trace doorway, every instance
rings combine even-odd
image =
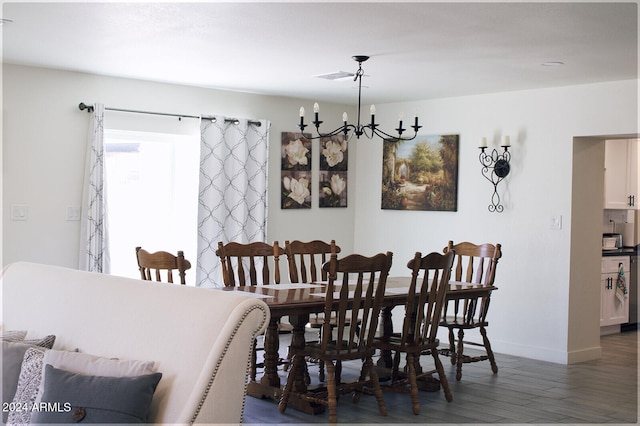
[[[600,277],[602,229],[604,197],[604,156],[605,140],[637,138],[637,135],[605,135],[607,136],[573,137],[573,148],[570,256],[569,315],[568,324],[568,364],[601,358],[600,335]]]

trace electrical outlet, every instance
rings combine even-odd
[[[562,228],[562,216],[560,215],[555,215],[550,217],[550,229],[557,230],[563,229]]]

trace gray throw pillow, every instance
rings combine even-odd
[[[0,332],[0,340],[5,341],[11,342],[15,342],[22,341],[26,337],[27,331],[25,330],[6,330],[8,331],[4,331]]]
[[[74,422],[111,424],[118,423],[146,423],[148,418],[153,395],[162,376],[161,372],[134,377],[120,377],[90,376],[73,373],[55,368],[50,365],[45,365],[44,388],[42,403],[46,403],[47,410],[35,411],[31,419],[32,423],[70,423]]]
[[[27,349],[38,346],[33,344],[28,344],[21,342],[12,342],[2,341],[2,402],[3,408],[8,407],[8,404],[12,402],[15,394],[24,356]],[[6,423],[8,418],[8,409],[2,409],[2,417],[3,423]],[[47,336],[44,343],[48,345],[53,345],[51,336]]]

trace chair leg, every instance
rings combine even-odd
[[[337,424],[337,388],[335,374],[335,369],[334,365],[332,361],[327,361],[326,366],[328,375],[327,382],[327,402],[329,413],[329,420],[330,424]]]
[[[282,368],[285,372],[289,369],[291,361],[292,356],[291,355],[291,348],[289,345],[286,356],[283,363],[283,368]]]
[[[490,343],[489,339],[488,339],[485,327],[480,327],[480,332],[482,336],[483,340],[483,343],[489,360],[491,365],[492,371],[495,375],[498,371],[498,368]]]
[[[448,327],[449,335],[449,353],[452,365],[455,365],[457,361],[456,352],[455,341],[455,337],[454,332],[452,327]]]
[[[412,402],[412,408],[414,416],[420,414],[420,408],[418,396],[418,391],[416,373],[413,354],[407,353],[406,359],[408,370],[408,378],[410,386],[410,394]]]
[[[395,383],[398,379],[399,375],[400,351],[396,351],[394,355],[392,368],[391,375],[391,383]]]
[[[458,332],[458,341],[456,367],[456,380],[461,380],[462,374],[462,366],[464,361],[463,350],[463,345],[464,331],[461,327]]]
[[[431,352],[438,375],[439,380],[444,392],[446,400],[450,402],[454,399],[450,388],[448,380],[444,371],[443,365],[441,361],[437,350],[432,350]]]
[[[288,402],[293,385],[295,375],[296,371],[299,367],[301,358],[304,363],[304,357],[293,355],[291,365],[288,373],[286,383],[279,402],[278,407],[280,413],[284,413],[287,407]]]
[[[371,379],[374,390],[374,394],[378,403],[379,411],[382,416],[387,416],[387,410],[386,405],[383,398],[382,390],[379,383],[379,378],[376,371],[373,361],[371,357],[368,357],[365,361],[369,371],[369,375]]]

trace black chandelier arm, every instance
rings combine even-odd
[[[308,125],[299,125],[300,130],[303,138],[309,140],[313,140],[318,139],[335,136],[341,133],[344,134],[346,139],[350,139],[347,136],[350,129],[353,133],[357,133],[357,129],[355,125],[351,124],[346,124],[331,131],[327,133],[321,133],[319,130],[319,125],[316,125],[315,128],[317,136],[304,136],[304,129]]]
[[[402,137],[400,132],[398,135],[392,135],[378,129],[376,124],[372,130],[374,134],[383,139],[389,139],[395,141],[407,141],[415,139],[418,131],[421,126],[411,126],[414,130],[415,134],[411,137]],[[372,128],[371,125],[367,125],[366,128]],[[403,129],[403,131],[405,130],[407,129]]]

